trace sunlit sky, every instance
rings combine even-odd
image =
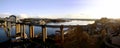
[[[22,18],[32,17],[37,18],[41,17],[46,18],[99,18],[103,17],[112,18],[120,18],[120,0],[0,0],[0,17],[3,17],[13,14],[17,16],[20,16]]]

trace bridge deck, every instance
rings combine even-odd
[[[15,23],[18,24],[28,25],[39,26],[44,26],[52,28],[60,28],[62,26],[60,25],[42,25],[38,24],[26,23]],[[77,27],[78,26],[83,27],[87,25],[63,25],[64,28],[73,27]]]

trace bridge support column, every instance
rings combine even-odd
[[[7,25],[7,21],[4,22],[4,26],[6,29]]]
[[[8,22],[6,20],[4,23],[5,32],[8,34]]]
[[[24,29],[24,25],[22,24],[20,24],[20,32],[22,39],[24,36],[23,35]]]
[[[46,38],[47,40],[47,29],[44,24],[42,27],[42,33],[43,37],[43,41],[44,43]]]
[[[26,33],[26,25],[23,25],[23,34],[22,32],[23,36],[24,39],[27,38]]]
[[[64,42],[64,33],[63,28],[64,28],[62,24],[60,27],[60,29],[61,41]]]
[[[6,20],[3,25],[4,27],[5,32],[8,38],[10,38],[10,35],[8,27],[8,22]]]
[[[16,24],[16,34],[19,33],[20,33],[20,24]]]
[[[11,25],[12,26],[11,22],[7,22],[7,27],[9,38],[11,35],[11,27],[12,29]]]
[[[31,25],[29,27],[29,34],[30,38],[34,38],[34,27],[35,26]]]

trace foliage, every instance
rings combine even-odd
[[[101,44],[102,44],[102,40],[99,40],[101,39],[95,36],[91,36],[85,31],[80,27],[76,27],[75,30],[72,31],[68,33],[66,38],[65,39],[64,45],[63,43],[64,48],[100,48]]]

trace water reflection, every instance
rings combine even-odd
[[[57,23],[48,23],[48,25],[82,25],[93,24],[95,22],[93,21],[77,21],[76,20],[69,22]]]

